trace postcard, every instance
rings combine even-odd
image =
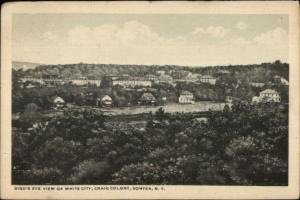
[[[1,15],[1,198],[6,199],[291,199],[299,196],[299,4],[291,1],[261,2],[50,2],[14,2],[3,4]]]

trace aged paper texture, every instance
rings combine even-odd
[[[299,197],[299,5],[293,1],[261,2],[16,2],[3,4],[1,12],[1,198],[6,199],[283,199]]]

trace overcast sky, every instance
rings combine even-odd
[[[185,15],[143,15],[137,14],[133,15],[125,14],[14,14],[13,19],[13,60],[18,61],[36,62],[45,64],[88,63],[140,64],[157,64],[161,65],[168,64],[199,66],[237,64],[251,64],[265,62],[273,62],[278,59],[284,62],[288,62],[288,15]]]

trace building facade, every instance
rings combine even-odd
[[[84,79],[83,79],[71,79],[68,81],[74,85],[80,86],[91,85],[95,85],[99,87],[101,84],[101,80]]]
[[[112,98],[108,95],[103,95],[99,97],[98,97],[96,102],[96,106],[107,107],[111,107],[113,103],[113,102]]]
[[[205,75],[200,77],[199,76],[199,81],[203,83],[208,83],[214,85],[216,84],[216,80],[218,80],[214,77],[209,75]]]
[[[133,77],[129,78],[121,78],[113,80],[112,81],[112,86],[121,85],[119,86],[128,87],[134,87],[138,86],[147,87],[151,87],[152,85],[152,81],[148,79],[139,77]]]
[[[259,97],[255,96],[252,98],[252,102],[280,102],[281,100],[281,98],[278,92],[274,90],[270,89],[267,89],[265,90],[261,92],[260,91]]]
[[[65,104],[65,102],[62,98],[57,96],[58,97],[53,97],[53,103],[55,107],[56,108],[63,108]]]
[[[233,97],[231,96],[226,96],[225,98],[225,102],[230,103],[234,102],[233,101]]]
[[[190,92],[188,91],[183,91],[179,96],[178,101],[179,103],[186,104],[191,104],[195,103],[194,95]]]
[[[279,93],[276,91],[271,89],[267,89],[261,92],[260,93],[260,98],[263,100],[265,100],[269,102],[269,101],[280,102],[281,100]]]

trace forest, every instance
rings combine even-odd
[[[66,65],[40,65],[34,69],[22,70],[12,70],[12,184],[116,184],[128,184],[233,185],[286,186],[288,182],[288,108],[289,96],[288,85],[274,84],[273,77],[277,75],[289,80],[289,64],[278,61],[253,65],[202,67],[124,65],[86,64],[82,63]],[[231,81],[219,82],[215,85],[204,83],[182,82],[175,85],[163,83],[153,84],[151,88],[125,88],[118,86],[107,88],[92,86],[81,87],[68,84],[54,87],[39,86],[32,88],[21,87],[19,83],[20,78],[25,76],[58,75],[62,78],[68,78],[74,75],[92,77],[100,79],[106,75],[118,75],[143,76],[149,74],[155,74],[158,69],[168,72],[181,69],[195,73],[212,75],[219,70],[227,70],[231,72]],[[187,90],[193,93],[196,101],[207,101],[224,102],[225,95],[231,95],[235,97],[231,106],[225,106],[223,111],[209,111],[205,113],[167,113],[161,108],[154,113],[136,115],[120,115],[115,118],[105,115],[98,109],[93,109],[96,99],[102,95],[107,94],[111,96],[115,107],[132,106],[144,90],[150,91],[158,100],[164,96],[168,100],[164,103],[176,102],[181,90]],[[281,103],[272,102],[250,103],[252,97],[265,89],[275,89],[281,95]],[[62,97],[67,105],[76,105],[77,109],[72,109],[67,106],[61,110],[53,112],[53,99],[56,95]],[[249,82],[261,82],[266,84],[262,87],[253,87]],[[203,114],[206,117],[195,117]]]
[[[149,91],[156,97],[159,104],[162,104],[161,99],[166,96],[166,103],[172,103],[177,102],[178,96],[183,90],[187,90],[193,93],[196,101],[209,101],[224,102],[225,97],[229,95],[241,100],[251,101],[252,97],[259,94],[263,89],[274,89],[278,91],[284,103],[288,103],[288,86],[278,85],[273,85],[273,79],[276,74],[288,80],[289,66],[288,64],[277,61],[273,63],[263,63],[259,65],[229,66],[223,66],[196,68],[175,66],[144,66],[132,65],[128,66],[124,65],[102,65],[82,64],[45,66],[41,65],[35,69],[30,69],[26,71],[18,70],[13,70],[12,75],[13,79],[12,110],[15,113],[24,111],[27,105],[33,103],[43,110],[51,108],[51,96],[60,96],[68,103],[75,104],[79,106],[95,106],[97,97],[104,95],[110,95],[114,102],[113,106],[120,107],[134,105],[143,92],[138,89],[146,89],[142,87],[137,87],[130,90],[117,86],[109,88],[101,88],[94,86],[84,87],[80,87],[72,85],[65,85],[49,88],[44,86],[33,88],[21,88],[17,81],[22,77],[28,75],[37,76],[43,74],[60,74],[63,76],[71,76],[71,74],[79,74],[85,76],[91,75],[101,77],[108,74],[122,75],[126,73],[132,76],[138,75],[155,73],[156,70],[175,70],[183,69],[188,70],[194,73],[208,74],[212,74],[222,69],[228,70],[232,73],[230,81],[224,82],[219,82],[215,85],[203,83],[189,83],[183,82],[179,83],[175,86],[164,83],[153,84],[152,88],[145,88]],[[266,85],[258,88],[250,86],[250,82],[261,82]],[[69,72],[66,75],[65,71]]]
[[[288,184],[288,108],[282,104],[268,103],[251,104],[241,101],[225,107],[223,111],[214,112],[210,111],[207,115],[207,122],[197,120],[192,113],[182,113],[170,114],[161,109],[145,118],[137,118],[136,125],[125,121],[114,121],[103,115],[92,110],[84,109],[78,111],[65,110],[63,115],[47,118],[38,116],[39,112],[26,111],[22,119],[13,120],[12,139],[12,184],[135,184],[226,185],[272,185],[276,186]]]
[[[271,81],[274,75],[279,75],[287,79],[288,79],[289,75],[288,64],[278,60],[272,63],[266,63],[246,65],[239,65],[217,66],[200,66],[192,67],[186,66],[166,65],[162,66],[154,65],[129,65],[107,64],[92,64],[80,63],[76,64],[54,65],[41,65],[33,69],[29,69],[25,71],[22,71],[23,75],[29,75],[35,77],[39,77],[43,75],[58,75],[64,78],[68,78],[75,75],[82,76],[97,78],[101,78],[106,75],[121,75],[128,74],[131,76],[143,76],[149,74],[155,74],[157,70],[162,70],[167,72],[171,72],[173,70],[184,70],[189,71],[193,73],[206,74],[212,74],[220,70],[227,70],[232,73],[234,78],[237,78],[245,81],[264,82]]]

